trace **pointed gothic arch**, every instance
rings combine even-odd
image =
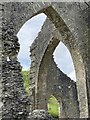
[[[12,44],[9,44],[9,48],[8,45],[3,47],[3,60],[6,60],[7,56],[9,56],[13,59],[10,60],[13,61],[12,66],[15,64],[20,67],[16,58],[17,58],[18,50],[20,48],[17,48],[18,43],[16,36],[15,36],[19,29],[25,21],[39,13],[43,12],[47,14],[48,18],[52,21],[59,32],[62,36],[64,44],[67,46],[71,54],[74,61],[76,71],[77,81],[78,95],[80,111],[80,117],[88,117],[90,112],[89,104],[88,100],[90,97],[87,93],[89,90],[89,76],[88,72],[89,70],[87,60],[88,59],[87,57],[89,56],[87,51],[89,47],[88,46],[88,38],[87,36],[88,30],[87,24],[85,20],[82,15],[83,14],[84,15],[85,13],[80,9],[76,3],[62,3],[58,4],[56,3],[52,3],[46,2],[48,3],[3,3],[3,7],[2,11],[4,20],[3,23],[3,25],[5,29],[10,27],[10,31],[12,31],[13,28],[13,33],[12,35],[8,33],[7,33],[10,38],[11,39],[8,39]],[[40,65],[38,68],[37,75],[35,72],[36,77],[34,82],[36,82],[36,86],[37,85],[40,77],[39,75],[41,67],[43,63],[46,52],[48,50],[46,46],[44,53],[43,51],[42,56],[40,59],[39,64]],[[37,90],[37,86],[35,88],[35,93],[37,94],[38,89]],[[35,56],[31,55],[33,56],[32,63],[34,66],[33,61],[35,58]],[[5,40],[3,37],[3,43],[6,39],[7,42],[6,36]],[[37,99],[36,101],[36,107],[37,105]],[[12,40],[16,40],[17,42],[16,42]],[[37,96],[36,94],[35,98],[37,98]],[[66,9],[62,9],[62,7],[64,8]],[[18,49],[14,49],[14,47],[16,48]],[[49,39],[50,37],[52,41],[52,39],[50,36]],[[87,47],[86,48],[86,49],[83,48]],[[3,74],[5,74],[4,71]],[[35,45],[34,48],[36,47]],[[71,8],[70,6],[71,4]],[[26,15],[27,13],[27,17]],[[40,66],[40,70],[39,68]]]

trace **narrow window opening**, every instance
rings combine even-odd
[[[67,47],[61,42],[60,42],[58,46],[56,48],[53,54],[54,56],[54,61],[56,62],[57,66],[60,70],[66,74],[68,74],[66,75],[72,79],[72,80],[76,81],[76,77],[75,72],[73,61],[70,53]]]
[[[60,105],[57,99],[52,95],[51,95],[48,101],[48,113],[55,118],[59,118],[60,114]]]

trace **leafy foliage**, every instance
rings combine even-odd
[[[49,100],[48,103],[48,110],[49,114],[50,114],[54,117],[58,117],[59,115],[59,104],[55,97],[51,95]]]

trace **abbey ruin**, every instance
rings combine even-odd
[[[0,45],[0,74],[1,78],[0,83],[0,118],[12,118],[12,119],[16,118],[21,120],[25,120],[29,117],[29,113],[37,109],[43,109],[47,111],[47,103],[50,95],[54,95],[60,104],[60,118],[90,118],[90,52],[89,36],[90,30],[90,2],[32,2],[2,2],[0,5]],[[21,66],[17,59],[17,56],[19,52],[20,46],[18,42],[17,34],[20,29],[25,22],[36,15],[42,13],[47,14],[47,18],[43,25],[41,30],[38,35],[38,36],[34,41],[30,48],[31,56],[30,54],[31,59],[30,74],[30,84],[29,96],[26,94],[23,83],[23,78],[21,74],[22,67]],[[67,47],[71,54],[73,61],[75,69],[77,82],[75,82],[72,80],[58,68],[55,62],[54,63],[53,52],[61,40]]]

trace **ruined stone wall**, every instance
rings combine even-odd
[[[2,117],[1,118],[2,114],[2,109],[1,108],[3,104],[1,99],[2,93],[2,83],[1,85],[2,79],[2,28],[1,30],[2,26],[2,5],[0,5],[0,120]]]
[[[61,106],[60,105],[61,109],[60,116],[62,118],[79,118],[80,115],[79,106],[77,92],[76,83],[72,80],[59,69],[57,67],[53,59],[52,58],[51,65],[51,70],[49,67],[48,72],[48,76],[47,78],[48,82],[47,84],[49,89],[48,90],[56,97],[59,102]],[[52,77],[49,76],[53,75],[52,76]],[[55,67],[55,71],[54,69]],[[54,84],[51,84],[52,83]]]
[[[61,116],[59,117],[71,117],[69,118],[75,117],[79,118],[79,111],[78,100],[77,96],[76,83],[75,83],[62,72],[58,69],[55,63],[52,55],[57,45],[59,44],[60,40],[56,39],[55,36],[55,32],[57,37],[58,35],[59,39],[62,39],[60,35],[55,31],[55,28],[51,23],[49,19],[47,19],[44,24],[41,31],[38,35],[38,36],[35,40],[31,47],[31,57],[32,61],[31,66],[31,80],[33,88],[34,89],[36,88],[37,91],[36,90],[34,94],[33,92],[31,97],[32,97],[37,100],[33,104],[33,108],[36,103],[36,105],[34,109],[36,108],[41,109],[46,109],[47,111],[47,106],[48,100],[51,95],[53,95],[56,97],[60,104],[62,103],[66,105],[63,105],[62,104]],[[38,82],[36,87],[34,86],[35,82],[35,81],[39,81]],[[43,54],[45,56],[42,58]],[[33,72],[33,76],[32,78],[32,74]],[[32,90],[30,89],[30,91],[34,91]],[[33,66],[34,63],[34,68]],[[35,56],[35,60],[34,58]],[[64,106],[64,108],[62,107]],[[71,109],[70,107],[71,105]],[[39,44],[40,43],[42,44]],[[45,44],[46,43],[48,44]],[[33,100],[32,101],[33,103]]]
[[[77,80],[78,97],[80,110],[80,116],[84,117],[89,115],[88,108],[88,104],[89,106],[87,99],[88,99],[87,96],[88,95],[87,92],[88,88],[87,87],[87,82],[85,82],[90,80],[88,79],[87,81],[86,74],[86,68],[87,70],[86,64],[86,60],[88,52],[87,53],[88,45],[88,26],[86,21],[87,17],[87,15],[85,16],[87,10],[86,10],[88,6],[85,4],[84,3],[79,5],[79,3],[75,4],[77,3],[71,4],[73,3],[68,3],[66,4],[64,3],[59,5],[55,4],[53,4],[53,7],[56,8],[56,9],[58,13],[58,14],[57,14],[51,14],[55,11],[51,8],[48,8],[45,12],[52,22],[53,22],[55,26],[61,34],[63,39],[64,44],[67,46],[71,53],[74,63],[76,72]],[[58,18],[58,15],[59,14],[64,20]],[[65,22],[67,26],[66,27],[62,20],[66,21]],[[83,48],[86,47],[86,50]],[[61,6],[65,5],[64,6],[64,7]],[[71,9],[70,7],[71,5]],[[85,12],[84,10],[85,8]],[[67,27],[68,25],[68,29]],[[82,101],[83,99],[83,103]],[[56,18],[58,19],[55,19]],[[84,89],[81,89],[82,88]]]
[[[37,102],[38,100],[38,105],[37,105],[39,109],[43,108],[47,110],[47,106],[48,100],[51,95],[54,95],[58,101],[60,105],[61,108],[60,113],[60,117],[63,118],[70,118],[74,117],[78,118],[79,116],[79,107],[77,95],[76,83],[75,83],[61,71],[59,70],[53,60],[51,55],[48,53],[46,53],[47,57],[46,55],[43,61],[43,63],[40,68],[39,76],[38,87],[37,85],[38,89],[38,95]]]
[[[30,80],[32,84],[33,89],[35,89],[35,105],[36,103],[35,108],[33,104],[34,109],[37,108],[37,96],[38,92],[37,88],[38,90],[37,86],[38,82],[37,84],[38,80],[38,75],[39,69],[42,59],[42,58],[44,54],[48,44],[49,44],[51,37],[52,33],[55,28],[51,21],[50,21],[48,18],[45,22],[44,26],[43,26],[41,31],[38,36],[35,40],[31,47],[30,51],[31,53],[31,59],[32,63],[31,61],[30,74]],[[32,101],[34,101],[33,99],[32,97]],[[49,31],[49,35],[48,33]]]
[[[76,72],[77,82],[78,97],[79,103],[80,113],[80,117],[90,117],[89,112],[90,114],[90,101],[89,103],[90,96],[89,92],[90,90],[89,77],[90,79],[89,71],[89,67],[88,63],[89,59],[89,54],[88,49],[89,51],[88,40],[89,42],[88,35],[88,25],[87,18],[88,20],[88,15],[86,14],[88,11],[89,4],[83,3],[52,3],[46,2],[40,3],[18,3],[14,2],[6,3],[2,2],[2,10],[1,8],[2,14],[2,28],[3,26],[2,33],[2,43],[3,49],[2,53],[3,57],[2,58],[3,65],[2,72],[3,70],[1,85],[3,88],[7,88],[6,91],[7,92],[3,91],[4,98],[2,95],[3,99],[3,111],[5,110],[4,114],[2,115],[7,118],[7,114],[13,118],[20,116],[20,117],[24,116],[27,118],[29,110],[28,112],[26,105],[26,101],[28,101],[23,85],[22,78],[20,73],[21,69],[19,64],[17,60],[17,56],[19,49],[18,39],[17,39],[16,35],[17,33],[20,29],[23,24],[29,19],[39,13],[44,12],[50,19],[53,23],[60,35],[61,33],[63,43],[67,46],[72,56],[72,58],[74,62]],[[41,45],[40,46],[41,49],[38,48],[37,56],[39,56],[38,52],[42,52],[40,59],[40,65],[42,65],[42,61],[45,54],[46,48],[47,47],[43,47],[44,45],[48,47],[48,44],[50,44],[50,41],[48,42],[43,40],[43,38],[42,37],[43,42],[45,42],[43,46]],[[38,90],[37,86],[38,82],[38,76],[37,77],[37,78],[35,82],[35,92],[37,95]],[[19,99],[18,103],[17,102],[15,98],[14,103],[13,101],[13,97],[17,98],[16,93],[17,89],[16,88],[19,88],[18,95],[18,99]],[[52,39],[51,31],[47,35],[49,40],[53,40]],[[53,28],[53,24],[51,29],[48,23],[48,30],[52,30]],[[14,111],[16,112],[11,113],[11,108],[15,108]],[[10,98],[9,93],[9,91],[14,96]],[[7,104],[10,104],[10,109],[6,108]],[[39,75],[39,69],[37,74],[33,74],[33,76],[35,75]],[[11,85],[10,86],[6,87],[7,83]],[[25,96],[25,101],[23,102],[22,98],[24,98]],[[38,44],[36,45],[42,44],[40,43],[42,42],[37,42]],[[33,57],[34,61],[36,59],[37,61],[36,57]],[[20,103],[22,106],[22,109],[19,105]],[[30,70],[34,72],[35,69]],[[13,94],[14,87],[15,86],[15,90]],[[37,105],[37,102],[35,98],[35,102]],[[8,57],[10,61],[8,61],[7,57]],[[12,79],[13,81],[12,85],[11,83]],[[8,93],[8,95],[5,95],[5,93]],[[16,107],[16,102],[18,105],[17,106]],[[33,65],[35,64],[32,61]],[[18,74],[18,79],[17,76],[17,72]],[[9,87],[11,88],[9,90],[8,87]],[[12,99],[12,102],[9,101]],[[44,31],[43,36],[45,32],[46,31]],[[33,48],[37,46],[33,46]],[[19,79],[19,83],[17,82]],[[26,112],[22,111],[25,110]]]
[[[2,118],[5,119],[15,119],[13,118],[22,119],[27,119],[27,118],[29,114],[29,100],[28,96],[27,96],[25,91],[22,77],[21,72],[22,67],[21,66],[17,59],[17,55],[19,50],[19,46],[18,39],[15,33],[14,24],[14,20],[13,11],[10,11],[10,15],[12,15],[7,18],[7,11],[7,7],[3,5],[2,10],[2,15],[3,13],[2,20],[2,82],[1,80],[2,88],[2,98],[3,106],[1,106],[2,112]]]

